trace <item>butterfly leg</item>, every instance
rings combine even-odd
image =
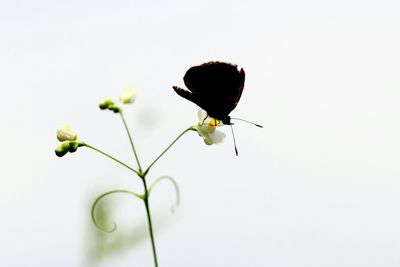
[[[199,125],[202,126],[204,125],[204,123],[209,116],[207,115],[203,120],[201,124]]]

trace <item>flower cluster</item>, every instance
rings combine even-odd
[[[136,94],[135,90],[131,88],[128,88],[124,90],[119,99],[120,103],[125,104],[129,104],[134,103],[136,98]],[[105,99],[99,104],[99,108],[103,110],[107,109],[113,111],[114,113],[118,113],[121,112],[121,107],[112,100],[110,99]]]
[[[55,152],[58,157],[62,157],[63,156],[69,152],[72,153],[76,151],[77,151],[78,147],[82,146],[84,142],[77,140],[77,136],[76,132],[71,129],[68,125],[63,125],[57,129],[57,138],[61,143],[55,150]]]
[[[120,111],[120,107],[114,103],[115,102],[110,99],[105,99],[100,102],[99,107],[102,111],[103,110],[107,109],[113,111],[115,113],[119,113]]]

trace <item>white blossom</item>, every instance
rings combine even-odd
[[[198,112],[198,117],[199,121],[197,125],[195,127],[200,137],[202,137],[205,144],[209,145],[216,144],[222,142],[225,137],[224,133],[217,130],[216,129],[217,126],[221,123],[219,120],[212,118],[208,116],[207,115],[206,111],[200,108]]]

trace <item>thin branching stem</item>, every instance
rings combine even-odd
[[[139,175],[139,172],[126,164],[112,156],[101,150],[86,143],[83,143],[82,146],[85,146],[94,150],[117,162],[123,166],[127,168],[132,171],[138,175]]]
[[[132,149],[137,163],[139,172],[141,172],[142,171],[138,156],[135,148],[131,134],[128,127],[122,111],[121,109],[119,113],[120,115],[122,120],[126,131],[130,142],[131,146]]]
[[[170,145],[166,147],[163,151],[148,167],[144,173],[145,174],[147,174],[153,165],[169,150],[183,135],[189,131],[194,130],[196,129],[194,128],[196,127],[192,126],[186,129],[174,139]]]
[[[176,205],[180,204],[179,203],[179,190],[176,183],[172,178],[166,176],[158,178],[149,188],[147,187],[146,176],[149,171],[154,164],[187,132],[192,130],[196,130],[194,126],[192,126],[186,129],[175,138],[170,145],[169,145],[162,151],[160,155],[156,157],[154,161],[148,166],[145,172],[142,171],[138,156],[134,146],[132,137],[129,130],[124,117],[121,110],[120,115],[122,120],[128,136],[136,161],[138,165],[138,170],[133,169],[133,168],[121,161],[116,158],[97,148],[83,142],[81,146],[85,146],[115,161],[130,170],[137,174],[141,179],[143,183],[144,189],[144,195],[140,195],[131,191],[125,190],[115,190],[104,193],[97,198],[94,203],[92,207],[92,219],[94,223],[97,227],[102,228],[98,224],[94,215],[95,209],[99,201],[103,198],[111,194],[118,193],[125,193],[130,194],[136,196],[140,198],[144,201],[148,223],[150,237],[151,241],[154,263],[155,267],[158,267],[158,263],[153,229],[149,201],[149,196],[151,191],[154,187],[160,180],[165,179],[171,180],[176,189],[177,199]],[[102,229],[108,232],[115,230],[115,222],[111,230]]]

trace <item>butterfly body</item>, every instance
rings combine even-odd
[[[244,86],[245,74],[243,69],[238,70],[236,65],[222,62],[209,62],[198,66],[191,67],[186,73],[183,79],[188,90],[183,89],[175,86],[173,88],[178,95],[196,104],[207,112],[207,115],[213,118],[220,120],[225,124],[231,125],[229,113],[238,105]]]

